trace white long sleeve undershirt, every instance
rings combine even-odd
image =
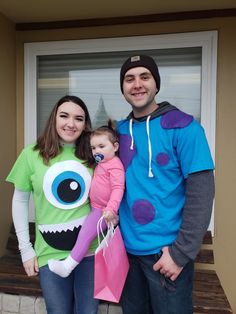
[[[17,189],[15,189],[14,192],[12,202],[12,215],[16,233],[18,241],[18,246],[20,251],[22,262],[25,262],[30,259],[36,256],[32,243],[30,241],[29,227],[28,214],[30,194],[30,192],[24,192]]]

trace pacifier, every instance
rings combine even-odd
[[[94,160],[95,158],[96,163],[98,163],[104,159],[104,155],[98,153],[94,155]]]

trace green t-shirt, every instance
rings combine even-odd
[[[34,145],[30,145],[22,150],[11,171],[6,180],[12,182],[16,189],[27,192],[32,192],[35,209],[35,220],[36,234],[35,249],[38,261],[40,267],[46,264],[49,259],[64,259],[68,254],[74,245],[80,228],[90,211],[90,206],[88,198],[92,175],[92,169],[87,167],[75,156],[73,147],[64,147],[61,153],[50,161],[50,165],[45,165],[38,151],[33,150]],[[97,238],[90,246],[89,252],[93,253],[97,246]]]

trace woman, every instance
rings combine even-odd
[[[89,141],[89,134],[91,127],[91,123],[87,107],[80,98],[73,96],[65,96],[56,103],[47,122],[45,129],[35,145],[28,145],[20,154],[6,180],[12,182],[15,187],[12,210],[14,223],[19,244],[23,265],[28,276],[39,276],[48,314],[70,314],[74,313],[85,314],[97,313],[98,303],[93,297],[94,258],[93,254],[97,245],[96,241],[92,243],[88,254],[67,278],[62,278],[49,270],[48,265],[48,259],[64,259],[75,244],[79,231],[91,209],[88,199],[88,194],[91,182],[92,170],[89,166],[92,161],[92,156]],[[31,192],[34,198],[35,210],[36,239],[34,249],[29,239],[28,214],[29,199]]]

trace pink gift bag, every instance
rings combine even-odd
[[[101,232],[103,236],[102,242],[99,241],[99,245],[95,253],[95,267],[94,290],[94,298],[118,303],[120,299],[127,275],[129,267],[128,259],[122,237],[119,226],[114,227],[112,224],[109,224],[106,235],[105,237],[101,229],[102,219],[99,219],[98,226],[97,230]]]

